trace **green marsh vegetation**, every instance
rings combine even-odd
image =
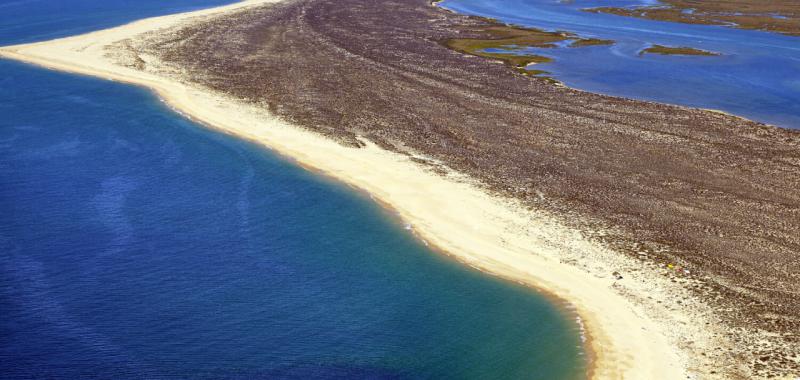
[[[639,55],[650,53],[650,54],[671,55],[683,55],[706,56],[719,56],[719,53],[699,49],[688,47],[672,47],[660,45],[654,45],[642,50]]]
[[[465,27],[464,31],[481,37],[457,38],[444,41],[444,45],[450,48],[463,53],[502,61],[524,75],[533,75],[546,74],[546,71],[528,68],[533,64],[551,62],[552,58],[528,52],[526,48],[555,48],[560,46],[556,43],[567,41],[573,41],[567,46],[572,47],[579,47],[603,45],[611,45],[615,41],[579,37],[572,33],[560,31],[550,32],[537,29],[501,24],[495,20],[489,19],[483,19],[490,24],[483,26]]]

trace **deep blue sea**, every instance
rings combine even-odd
[[[445,0],[439,5],[458,12],[495,18],[510,23],[546,29],[576,32],[581,36],[616,40],[616,45],[578,48],[532,49],[538,54],[554,58],[555,62],[536,65],[536,69],[545,70],[568,86],[593,92],[695,107],[717,109],[756,120],[790,128],[800,128],[800,38],[765,32],[737,29],[720,26],[692,25],[585,12],[580,9],[602,6],[654,5],[659,2],[651,0]],[[641,50],[653,44],[692,47],[722,53],[719,57],[640,55]]]
[[[586,368],[577,324],[550,300],[532,290],[473,271],[425,247],[401,223],[364,194],[302,169],[259,146],[205,129],[173,112],[148,91],[127,85],[51,71],[0,59],[0,379],[232,379],[570,379],[582,377]],[[47,39],[116,25],[140,18],[225,3],[207,0],[29,0],[0,0],[0,45]]]

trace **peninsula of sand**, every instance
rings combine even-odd
[[[748,288],[750,282],[738,282],[724,270],[714,272],[712,263],[685,257],[682,252],[713,252],[718,247],[672,238],[667,225],[615,222],[619,220],[644,220],[653,212],[677,224],[687,217],[705,218],[702,222],[685,224],[691,229],[708,229],[715,240],[742,226],[734,218],[719,228],[709,215],[722,201],[731,207],[720,215],[747,218],[747,206],[783,227],[773,229],[773,242],[797,230],[800,200],[789,191],[773,203],[764,201],[771,193],[754,198],[754,183],[779,191],[800,184],[800,135],[717,113],[586,94],[515,72],[494,61],[448,49],[441,41],[454,29],[487,22],[446,12],[423,1],[380,2],[303,0],[250,0],[222,7],[142,20],[119,27],[56,40],[1,48],[1,56],[53,69],[139,85],[154,90],[171,108],[213,129],[255,141],[312,169],[366,191],[399,214],[423,241],[471,267],[537,288],[572,310],[584,326],[592,379],[745,378],[772,375],[789,376],[800,367],[791,327],[797,325],[796,315],[781,309],[751,314],[778,327],[771,329],[719,312],[725,308],[735,309],[742,298],[733,289]],[[737,190],[726,191],[730,171],[719,172],[719,162],[725,162],[735,150],[737,168],[751,175],[737,181]],[[680,194],[695,192],[696,203],[684,201]],[[781,185],[764,170],[782,173]],[[678,178],[677,171],[696,178],[694,182]],[[666,151],[687,159],[663,159]],[[356,28],[360,44],[347,39]],[[374,22],[391,11],[391,21]],[[610,205],[605,209],[594,204],[602,199]],[[724,247],[742,248],[734,239]],[[796,241],[787,250],[797,256]],[[704,125],[691,131],[686,124]]]

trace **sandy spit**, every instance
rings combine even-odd
[[[386,151],[366,141],[363,148],[346,147],[316,134],[293,126],[270,115],[266,111],[196,87],[115,64],[107,55],[107,46],[143,33],[196,21],[224,12],[237,10],[280,0],[249,0],[227,6],[142,20],[118,27],[51,41],[0,48],[0,56],[62,71],[93,76],[151,88],[170,106],[196,121],[225,133],[255,141],[310,168],[366,191],[399,213],[420,238],[468,265],[501,277],[529,285],[563,301],[576,311],[586,329],[587,349],[591,356],[591,377],[598,379],[693,379],[687,351],[678,347],[670,335],[670,324],[695,320],[691,315],[676,315],[666,318],[633,300],[647,297],[649,277],[645,276],[641,286],[627,285],[625,293],[640,292],[633,297],[622,295],[611,273],[619,266],[632,265],[628,260],[568,229],[553,216],[525,209],[513,201],[489,195],[469,179],[456,173],[444,176],[429,171],[406,156]]]

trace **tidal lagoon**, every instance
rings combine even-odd
[[[615,44],[571,48],[565,47],[527,49],[532,53],[551,58],[553,62],[536,64],[532,68],[539,70],[571,87],[592,92],[687,106],[720,110],[755,120],[788,128],[800,128],[800,38],[769,32],[736,29],[723,26],[693,25],[587,12],[588,8],[612,6],[618,7],[658,4],[653,1],[619,0],[612,1],[492,0],[443,0],[438,6],[461,13],[493,18],[506,23],[549,30],[573,32],[581,37],[614,40]],[[720,54],[713,56],[658,55],[641,53],[654,45],[695,48]]]

